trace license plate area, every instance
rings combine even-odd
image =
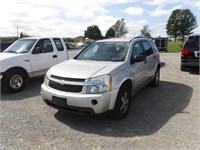
[[[53,96],[52,99],[53,104],[54,104],[61,107],[65,107],[67,103],[67,99],[66,98],[62,98]]]
[[[200,51],[194,51],[194,53],[195,57],[199,58],[200,54]]]

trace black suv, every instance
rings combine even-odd
[[[200,56],[199,58],[200,52],[200,34],[198,35],[193,35],[189,36],[183,47],[182,51],[181,52],[181,71],[185,71],[190,67],[199,67],[199,60]]]

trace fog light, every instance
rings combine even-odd
[[[97,100],[93,99],[91,102],[92,105],[96,105],[98,103]]]

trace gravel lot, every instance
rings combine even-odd
[[[42,100],[40,93],[40,89],[43,79],[35,79],[28,82],[25,90],[20,93],[12,94],[1,93],[0,110],[0,150],[52,150],[56,149],[61,150],[71,150],[75,149],[92,150],[98,149],[113,150],[117,149],[122,150],[128,149],[143,150],[200,150],[200,77],[197,69],[187,72],[180,72],[180,59],[179,54],[171,54],[161,53],[161,60],[162,64],[161,73],[161,81],[158,88],[152,88],[146,87],[134,96],[132,100],[132,105],[128,117],[120,121],[113,120],[108,117],[98,117],[74,115],[61,112],[47,106]]]

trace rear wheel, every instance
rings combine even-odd
[[[160,79],[160,70],[158,67],[157,69],[153,79],[150,83],[149,86],[153,87],[157,87],[159,85]]]
[[[117,97],[115,107],[113,111],[111,112],[110,116],[115,119],[122,119],[126,117],[129,111],[129,110],[131,103],[131,93],[130,88],[124,85],[124,86],[121,87]]]
[[[22,91],[25,85],[26,76],[25,75],[22,71],[21,73],[20,70],[11,70],[7,72],[6,72],[3,77],[2,82],[2,86],[3,90],[7,92],[14,93]]]
[[[181,64],[180,70],[182,71],[186,71],[187,69],[185,66]]]

